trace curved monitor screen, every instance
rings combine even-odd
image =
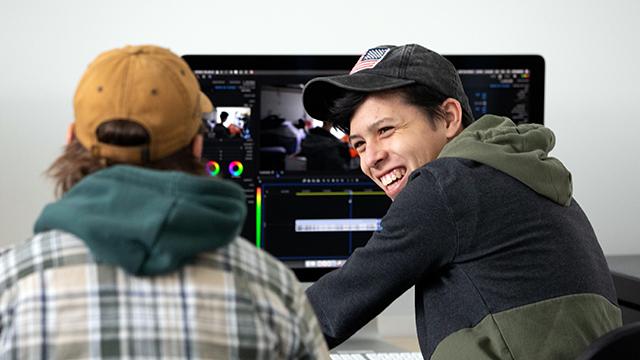
[[[305,83],[315,77],[348,73],[359,57],[350,55],[184,55],[199,81],[202,89],[216,109],[203,117],[207,131],[203,156],[208,159],[207,170],[209,174],[235,181],[245,189],[249,212],[241,235],[288,265],[302,281],[313,281],[325,273],[342,265],[355,249],[366,244],[373,231],[377,231],[390,203],[384,192],[359,171],[359,156],[349,147],[345,134],[322,125],[322,119],[312,119],[306,114],[302,105],[302,90]],[[486,113],[506,116],[517,122],[543,123],[544,104],[544,60],[539,56],[456,56],[447,56],[457,68],[476,118]]]

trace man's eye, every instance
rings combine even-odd
[[[379,131],[378,129],[379,134],[384,134],[392,130],[393,128],[389,126],[387,127],[380,128]]]
[[[352,145],[354,148],[354,149],[358,150],[360,148],[364,145],[364,142],[363,141],[359,141],[357,142]]]

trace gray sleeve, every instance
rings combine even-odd
[[[439,269],[452,261],[457,251],[457,233],[452,213],[447,204],[445,194],[432,174],[423,168],[412,175],[412,179],[395,200],[382,220],[382,230],[374,233],[367,245],[356,250],[342,267],[324,276],[307,290],[307,295],[320,321],[323,332],[330,347],[335,347],[375,317],[393,301],[422,278],[437,273]]]

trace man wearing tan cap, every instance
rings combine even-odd
[[[233,183],[194,175],[205,175],[200,156],[202,148],[201,115],[210,105],[202,97],[197,80],[185,62],[168,50],[153,46],[138,46],[111,50],[100,55],[90,66],[79,83],[74,101],[75,121],[69,130],[69,142],[63,153],[48,170],[62,198],[44,208],[35,225],[33,238],[0,254],[0,359],[126,358],[131,359],[248,359],[329,358],[318,323],[296,278],[285,266],[238,237],[246,212],[243,189]]]

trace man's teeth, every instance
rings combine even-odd
[[[403,169],[396,169],[381,177],[380,180],[384,186],[387,186],[396,181],[402,179],[405,174],[405,170]]]

